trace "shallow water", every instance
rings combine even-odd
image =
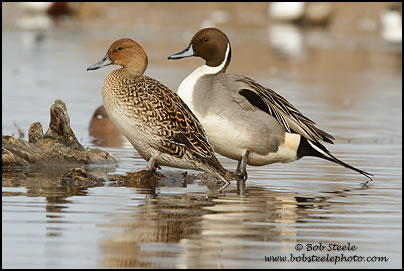
[[[248,14],[260,8],[253,6],[242,18],[239,4],[209,7],[201,4],[197,11],[187,4],[179,8],[166,4],[155,6],[152,14],[145,14],[145,3],[129,7],[136,16],[122,15],[117,19],[115,12],[125,10],[118,6],[106,20],[79,18],[29,30],[17,27],[11,15],[3,10],[2,57],[2,135],[19,135],[13,123],[26,132],[31,123],[40,121],[46,130],[49,120],[49,108],[56,98],[62,99],[67,105],[73,131],[84,146],[101,148],[121,158],[119,165],[88,167],[96,175],[123,174],[145,168],[147,163],[128,145],[117,148],[95,146],[88,132],[89,121],[94,111],[102,102],[100,90],[105,76],[116,67],[109,67],[93,72],[86,72],[86,68],[102,58],[111,42],[122,37],[132,37],[142,45],[149,56],[149,67],[146,73],[175,90],[184,77],[203,62],[197,59],[166,61],[167,56],[184,49],[195,31],[204,23],[202,14],[216,9],[218,15],[229,14],[230,20],[218,26],[227,33],[232,43],[233,54],[229,72],[242,73],[275,90],[336,138],[335,144],[327,146],[333,154],[349,164],[374,174],[374,180],[368,185],[363,184],[367,179],[357,173],[323,160],[307,157],[293,163],[248,168],[249,176],[244,194],[239,193],[234,182],[223,196],[197,182],[186,185],[168,182],[154,190],[130,184],[107,183],[97,187],[74,187],[60,184],[59,179],[69,168],[56,168],[2,174],[2,267],[7,268],[85,268],[108,267],[197,268],[396,268],[402,267],[402,56],[401,47],[382,40],[378,34],[333,32],[314,30],[291,32],[300,42],[290,45],[272,41],[275,31],[260,12],[250,23]],[[220,162],[228,169],[236,168],[236,162],[218,155]],[[184,17],[185,26],[178,22],[173,13],[189,11]],[[350,250],[330,250],[330,246],[349,246]],[[328,261],[315,260],[307,258],[328,255]],[[164,172],[184,172],[176,169],[163,168]]]

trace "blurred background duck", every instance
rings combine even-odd
[[[57,22],[63,18],[75,14],[78,10],[80,6],[80,3],[68,2],[19,2],[20,13],[17,23],[21,28],[29,30],[39,30],[49,28],[53,23]]]
[[[381,15],[381,33],[383,38],[387,41],[397,43],[402,42],[402,11],[401,6],[397,5],[392,5],[385,9]]]
[[[332,8],[331,3],[321,2],[273,2],[269,4],[268,10],[268,14],[272,21],[278,23],[301,23],[309,25],[327,25],[329,22],[332,15]]]
[[[79,7],[80,3],[76,2],[20,2],[19,4],[26,14],[46,14],[52,16],[57,16],[69,14],[73,13]]]
[[[118,148],[123,146],[125,142],[128,142],[121,134],[117,128],[110,119],[107,114],[103,105],[102,105],[97,108],[92,116],[89,126],[89,135],[95,139],[91,142],[98,146],[107,147],[113,147]]]

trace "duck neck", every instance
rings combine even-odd
[[[228,66],[229,66],[231,58],[231,48],[230,43],[228,43],[225,55],[225,57],[221,64],[217,66],[210,66],[208,62],[204,63],[206,64],[200,67],[203,73],[206,74],[212,74],[225,73]]]
[[[230,44],[228,44],[226,51],[225,57],[221,64],[217,66],[210,66],[206,63],[196,69],[187,77],[183,80],[178,89],[177,93],[193,112],[193,108],[194,110],[193,103],[193,96],[194,88],[198,80],[205,75],[209,75],[223,73],[225,72],[230,62],[231,55],[231,51]]]
[[[126,72],[127,72],[133,75],[143,75],[148,65],[148,59],[146,54],[142,54],[142,55],[135,57],[125,65],[122,65]]]

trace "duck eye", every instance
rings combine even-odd
[[[123,47],[118,47],[117,50],[123,50]]]
[[[207,42],[208,40],[209,39],[205,37],[204,39],[203,37],[203,42]]]

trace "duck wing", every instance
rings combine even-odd
[[[162,84],[158,81],[148,77],[144,76],[144,80],[149,81],[147,84],[148,88],[147,90],[151,100],[158,104],[154,107],[159,109],[161,114],[160,117],[165,124],[169,127],[170,132],[164,131],[164,133],[170,133],[165,135],[164,135],[167,139],[166,145],[176,145],[172,151],[180,151],[179,147],[185,147],[186,149],[203,158],[216,160],[213,148],[200,122],[178,95]]]
[[[295,107],[284,98],[271,89],[264,87],[248,77],[242,76],[238,76],[234,79],[237,83],[237,93],[232,92],[236,97],[234,99],[242,105],[248,101],[249,105],[254,107],[267,113],[276,119],[281,126],[288,132],[298,133],[308,139],[316,141],[321,140],[329,143],[333,143],[334,137],[331,135],[315,126],[315,122],[305,116]]]

